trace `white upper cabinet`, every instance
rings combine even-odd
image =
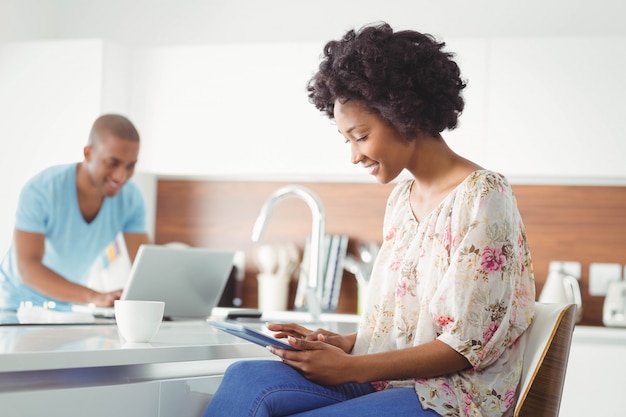
[[[138,170],[162,175],[252,179],[373,180],[350,162],[349,149],[333,123],[309,104],[305,85],[318,66],[322,43],[272,43],[125,48],[98,40],[0,43],[0,115],[4,138],[15,145],[15,151],[0,156],[5,175],[15,169],[30,174],[47,165],[79,159],[92,120],[102,112],[125,112],[136,124],[143,138]],[[443,134],[454,150],[485,167],[502,172],[516,182],[551,183],[626,183],[626,147],[621,123],[626,87],[621,79],[626,71],[626,37],[546,37],[542,38],[445,39],[449,50],[455,53],[468,86],[465,92],[466,106],[457,129]],[[25,175],[11,176],[20,182]]]
[[[173,175],[276,177],[310,176],[322,180],[370,180],[366,174],[350,163],[348,148],[332,123],[308,102],[305,85],[317,67],[322,45],[285,43],[153,48],[141,50],[135,55],[132,97],[132,110],[147,139],[144,143],[141,168],[149,171]],[[554,38],[446,39],[449,51],[455,52],[468,86],[465,92],[466,106],[457,129],[443,134],[454,150],[484,166],[504,173],[515,181],[585,183],[626,182],[626,152],[621,124],[626,86],[621,81],[626,69],[626,37]]]
[[[623,81],[626,73],[626,37],[587,37],[583,38],[541,38],[493,40],[490,44],[490,56],[484,113],[487,121],[485,154],[495,168],[514,176],[546,178],[586,178],[594,180],[626,178],[626,133],[623,122],[626,109],[626,85]]]

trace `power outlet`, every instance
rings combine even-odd
[[[554,272],[558,271],[563,273],[574,277],[580,280],[582,271],[581,263],[573,261],[551,261],[549,264],[549,271]]]
[[[589,293],[593,296],[606,296],[609,284],[614,281],[618,281],[622,279],[622,265],[617,263],[591,263],[589,270]]]

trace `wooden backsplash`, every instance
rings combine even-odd
[[[626,263],[626,187],[600,186],[576,186],[514,185],[513,189],[526,227],[533,260],[538,295],[547,276],[549,262],[553,260],[577,261],[582,263],[583,325],[601,325],[603,297],[589,296],[588,285],[589,264],[593,262],[607,262]],[[243,307],[257,307],[256,267],[252,255],[255,244],[250,239],[253,225],[265,200],[279,188],[293,183],[282,182],[226,181],[158,179],[155,236],[156,243],[181,242],[200,247],[232,249],[244,251],[246,255],[246,275],[243,298]],[[326,215],[326,234],[347,234],[350,238],[349,252],[353,252],[360,241],[381,241],[382,223],[386,200],[393,185],[383,185],[372,183],[301,183],[317,194],[324,204]],[[295,242],[301,249],[311,229],[311,216],[307,205],[299,199],[287,198],[276,205],[261,243]],[[356,312],[356,282],[350,273],[344,273],[338,312]],[[229,286],[221,304],[226,303],[233,286]],[[291,290],[291,303],[295,289],[295,281]]]

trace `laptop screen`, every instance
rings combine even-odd
[[[233,268],[234,251],[219,250],[202,248],[159,245],[142,245],[139,250],[131,269],[129,279],[122,294],[121,299],[165,301],[165,311],[164,316],[168,318],[205,318],[209,316],[212,310],[218,303]]]

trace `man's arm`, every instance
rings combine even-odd
[[[151,244],[151,241],[149,237],[146,233],[124,233],[124,238],[131,264],[134,260],[139,249],[142,244]]]
[[[114,300],[120,296],[118,291],[107,293],[100,293],[78,284],[69,281],[60,275],[43,265],[42,261],[44,256],[45,238],[44,234],[15,230],[14,235],[14,244],[16,253],[17,267],[23,283],[48,297],[67,302],[88,304],[93,303],[99,306],[112,306]]]

